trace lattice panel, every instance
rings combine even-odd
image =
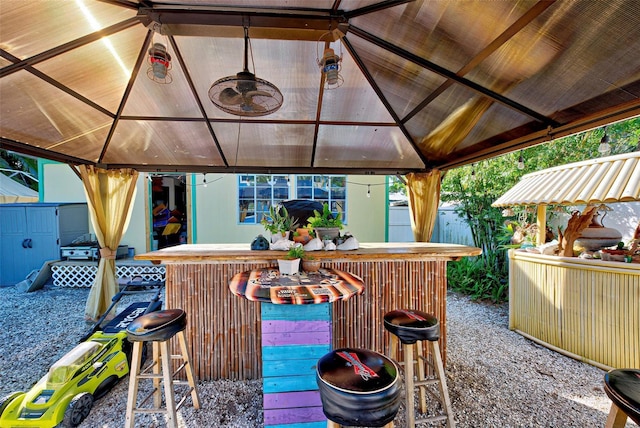
[[[60,264],[56,264],[52,266],[53,285],[63,287],[92,287],[97,271],[97,265]],[[140,277],[146,281],[160,281],[164,279],[165,275],[165,267],[161,265],[139,265],[124,265],[116,266],[116,274],[117,278],[127,278]]]

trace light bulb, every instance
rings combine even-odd
[[[336,56],[334,50],[330,48],[326,48],[324,52],[323,59],[323,66],[322,71],[326,74],[327,83],[330,85],[336,85],[338,82],[339,76],[338,78],[339,66],[338,62],[340,58]]]
[[[518,160],[517,167],[519,170],[523,170],[525,168],[524,159],[521,151]]]
[[[370,186],[371,185],[368,185],[367,194],[367,198],[370,198],[371,197]]]
[[[605,133],[601,140],[598,148],[598,152],[602,154],[606,154],[610,152],[610,148],[609,139],[608,135]]]
[[[205,188],[207,187],[206,174],[203,174],[203,184]]]

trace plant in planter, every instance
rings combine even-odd
[[[308,272],[317,272],[319,269],[321,264],[320,260],[316,260],[313,256],[306,254],[302,259],[302,267],[303,271]]]
[[[324,202],[322,213],[314,209],[314,216],[307,218],[308,225],[306,227],[311,228],[315,231],[317,237],[322,240],[328,239],[331,240],[339,236],[339,232],[343,226],[341,213],[334,217],[329,208],[328,204]]]
[[[300,244],[296,244],[289,249],[286,254],[285,258],[277,260],[279,268],[280,274],[285,275],[292,275],[298,273],[301,259],[305,257],[305,252],[304,248]]]
[[[297,219],[291,217],[285,207],[277,207],[271,206],[269,210],[269,215],[262,218],[261,223],[272,235],[272,242],[281,239],[288,239],[290,231],[294,230],[297,226]]]
[[[297,243],[302,243],[303,245],[307,243],[308,241],[312,239],[310,232],[310,230],[305,227],[305,228],[298,227],[294,233],[293,234],[293,241]]]

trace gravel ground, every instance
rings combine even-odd
[[[603,427],[611,404],[602,387],[604,371],[574,360],[544,348],[508,330],[508,307],[471,302],[467,297],[449,293],[447,306],[449,321],[447,380],[457,427]],[[0,288],[0,397],[15,391],[26,390],[46,372],[50,365],[66,353],[89,328],[83,317],[88,290],[47,286],[41,290],[26,294],[13,287]],[[260,380],[236,382],[222,380],[198,383],[203,409],[195,410],[187,403],[179,412],[179,427],[262,427],[262,397]],[[123,427],[128,382],[122,381],[106,396],[96,402],[90,414],[79,427],[85,428]],[[146,427],[166,426],[160,417],[146,415],[136,417],[137,426]],[[396,426],[404,426],[404,410],[402,406],[396,420]],[[126,297],[118,308],[123,309],[133,297]],[[626,427],[638,427],[634,423],[628,422]]]

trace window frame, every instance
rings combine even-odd
[[[306,199],[313,200],[323,203],[328,203],[334,216],[341,212],[343,224],[347,224],[346,212],[347,208],[347,175],[284,174],[237,174],[237,193],[236,204],[238,225],[259,225],[263,215],[269,211],[269,207],[289,199]],[[260,189],[270,189],[269,197],[259,197]],[[276,189],[286,189],[286,197],[282,198],[283,193],[276,194]],[[251,195],[242,194],[252,188]],[[246,209],[243,214],[243,201],[245,201]],[[245,221],[251,217],[253,221]]]

